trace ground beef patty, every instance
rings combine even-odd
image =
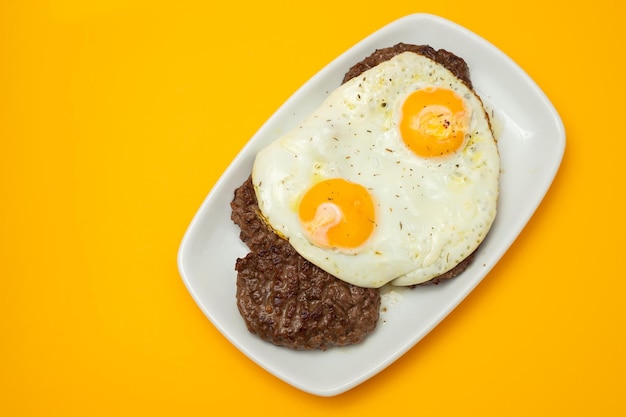
[[[443,49],[436,50],[428,45],[416,45],[403,43],[399,43],[393,46],[376,50],[369,56],[352,66],[344,76],[343,83],[374,67],[380,63],[386,61],[403,52],[413,52],[429,58],[443,66],[453,73],[456,77],[463,81],[470,89],[473,89],[468,66],[466,62],[461,58]]]
[[[240,237],[252,251],[247,256],[236,261],[237,279],[237,305],[249,331],[274,344],[300,350],[325,349],[334,346],[344,346],[361,342],[365,336],[374,330],[378,322],[380,305],[380,290],[358,287],[339,280],[301,257],[288,242],[274,234],[258,215],[258,206],[251,180],[249,177],[236,191],[232,203],[232,219],[241,229]]]
[[[250,332],[274,344],[300,350],[325,349],[334,346],[342,346],[358,343],[374,330],[378,322],[380,305],[380,293],[378,289],[361,288],[337,279],[301,257],[288,242],[275,234],[259,216],[259,210],[251,179],[249,177],[235,192],[231,205],[232,211],[231,218],[240,228],[240,238],[251,250],[247,256],[236,261],[237,281],[236,299],[238,308]],[[461,58],[444,50],[436,50],[429,46],[399,43],[391,47],[377,50],[371,55],[353,66],[345,75],[343,83],[402,52],[411,51],[426,56],[443,65],[472,88],[467,65]],[[472,262],[473,254],[454,269],[423,284],[435,284],[458,275]]]

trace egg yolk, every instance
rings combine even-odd
[[[317,183],[306,192],[300,202],[298,210],[299,220],[312,241],[322,247],[346,249],[353,249],[364,243],[372,233],[375,225],[375,212],[373,200],[366,188],[359,184],[350,182],[340,178],[333,178]]]
[[[435,87],[427,87],[411,93],[405,100],[402,107],[402,114],[400,122],[400,133],[407,146],[417,155],[425,158],[443,156],[458,150],[463,144],[469,123],[469,113],[466,108],[464,101],[450,89]]]

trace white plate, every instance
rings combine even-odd
[[[369,36],[329,64],[298,90],[261,128],[241,151],[212,189],[191,223],[182,241],[178,256],[179,271],[190,293],[201,309],[222,334],[252,360],[275,376],[304,391],[321,396],[332,396],[347,391],[381,371],[411,348],[439,323],[468,295],[493,267],[517,237],[547,192],[560,165],[565,146],[565,134],[561,119],[545,95],[522,69],[495,47],[475,34],[447,20],[427,14],[413,14],[397,20]],[[377,329],[360,345],[324,351],[300,352],[274,346],[250,334],[238,312],[235,300],[236,281],[235,260],[248,252],[239,238],[239,230],[230,220],[230,203],[234,191],[249,175],[257,151],[296,124],[321,103],[329,92],[339,86],[347,69],[375,50],[399,42],[430,45],[437,49],[443,48],[464,58],[469,65],[474,86],[488,108],[493,110],[501,157],[502,174],[498,217],[471,267],[459,277],[441,285],[415,289],[397,289],[383,292],[384,311]]]

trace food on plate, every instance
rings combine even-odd
[[[237,260],[238,306],[250,330],[258,334],[261,328],[271,328],[273,343],[298,348],[317,348],[344,343],[335,341],[312,347],[295,338],[318,326],[318,322],[302,320],[310,311],[305,307],[286,321],[284,313],[297,308],[271,296],[277,288],[294,294],[295,303],[306,303],[310,294],[297,290],[298,285],[305,288],[311,278],[292,266],[298,262],[352,288],[373,291],[385,285],[412,286],[440,281],[457,275],[468,266],[494,221],[498,197],[499,155],[488,116],[470,81],[466,63],[453,54],[426,46],[399,44],[376,51],[347,72],[342,85],[332,92],[320,107],[294,129],[277,139],[258,153],[249,179],[238,192],[249,186],[250,202],[247,210],[233,200],[233,219],[242,229],[241,236],[252,252],[243,260]],[[379,305],[380,301],[357,297],[355,303],[340,309],[361,308],[357,304]],[[286,290],[282,278],[292,272],[298,276],[294,289]],[[273,318],[248,311],[273,311],[277,307],[282,312]],[[266,274],[258,272],[271,264],[278,266]],[[282,261],[292,257],[298,258],[283,268]],[[254,220],[254,228],[241,226]],[[283,329],[289,341],[275,340],[284,336]],[[326,291],[332,296],[341,291]],[[335,306],[330,298],[326,306]],[[322,287],[313,293],[324,293]]]

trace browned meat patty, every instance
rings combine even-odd
[[[403,52],[413,52],[428,57],[446,68],[465,83],[469,88],[473,88],[467,63],[461,58],[452,53],[442,49],[436,50],[428,45],[418,45],[399,43],[393,46],[376,50],[370,55],[350,68],[344,77],[342,83],[348,82],[347,81],[374,67],[380,63],[386,61]]]
[[[375,329],[379,316],[380,296],[378,291],[350,285],[326,273],[295,253],[290,245],[278,245],[259,252],[250,252],[245,258],[237,260],[236,267],[238,272],[237,287],[237,305],[251,332],[272,343],[296,349],[326,349],[333,346],[344,346],[361,342],[366,335]]]
[[[365,336],[374,330],[378,322],[380,305],[380,290],[358,287],[339,280],[301,257],[286,240],[276,236],[273,232],[258,216],[258,206],[251,180],[249,177],[236,191],[232,204],[232,219],[241,229],[241,238],[252,251],[246,256],[237,260],[235,268],[237,272],[237,305],[249,331],[274,344],[300,350],[325,349],[334,346],[343,346],[361,342]]]
[[[256,252],[278,245],[288,244],[285,240],[281,238],[272,231],[261,218],[259,214],[259,209],[251,177],[251,175],[240,187],[235,190],[233,199],[231,203],[231,218],[235,224],[239,226],[240,230],[240,238],[248,247],[251,251]]]

